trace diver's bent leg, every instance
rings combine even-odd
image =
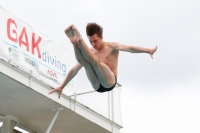
[[[85,59],[90,63],[94,63],[96,56],[92,53],[90,49],[84,41],[81,36],[80,33],[77,28],[73,25],[69,28],[67,28],[66,33],[70,40],[73,45],[75,45],[75,44],[79,46],[77,47],[79,47],[82,54]]]
[[[82,55],[79,48],[78,49],[77,45],[74,45],[74,49],[76,58],[79,63],[84,67],[88,78],[91,84],[96,91],[99,87],[100,85],[100,83],[96,74],[94,70],[93,69],[93,68],[85,59]]]
[[[84,42],[81,42],[82,44],[79,43],[78,46],[79,47],[82,54],[85,59],[90,63],[94,70],[98,78],[100,83],[105,87],[107,88],[112,87],[115,83],[115,78],[114,74],[110,69],[105,63],[99,61],[99,60],[89,49]],[[86,51],[84,50],[85,48],[86,50]],[[88,57],[87,59],[85,58]]]
[[[81,39],[78,44],[80,48],[80,50],[84,58],[89,62],[93,64],[95,63],[97,57],[93,54],[91,50],[84,41],[84,40]]]

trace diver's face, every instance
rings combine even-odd
[[[90,43],[93,47],[93,48],[98,50],[100,47],[102,43],[102,37],[98,37],[97,34],[92,35],[94,36],[88,36],[88,38],[90,42]]]

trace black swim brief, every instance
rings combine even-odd
[[[102,93],[107,91],[111,91],[115,86],[117,82],[117,77],[115,75],[115,83],[112,87],[108,88],[103,87],[100,82],[100,86],[98,90],[95,91]]]

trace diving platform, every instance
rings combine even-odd
[[[17,126],[26,131],[32,133],[91,133],[119,133],[122,126],[114,122],[113,114],[108,118],[100,114],[77,101],[76,102],[76,98],[71,98],[73,97],[62,94],[59,100],[57,93],[49,95],[48,93],[52,88],[51,86],[34,76],[31,71],[27,71],[16,64],[11,61],[13,60],[7,60],[0,57],[0,122],[4,123],[0,129],[0,133],[19,133],[13,130],[14,126]],[[111,104],[111,111],[114,109]]]

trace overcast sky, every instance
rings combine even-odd
[[[89,45],[85,31],[85,27],[88,22],[96,22],[103,26],[104,30],[104,41],[114,41],[129,45],[135,45],[150,48],[159,47],[152,60],[148,54],[136,54],[120,52],[118,72],[118,82],[123,85],[121,89],[121,104],[123,128],[120,133],[199,133],[200,131],[200,51],[200,0],[107,0],[75,0],[71,1],[63,0],[36,0],[32,1],[22,0],[0,0],[0,5],[4,8],[52,39],[58,45],[66,48],[69,53],[74,57],[73,49],[63,32],[66,27],[71,24],[75,24],[80,31],[87,44]],[[87,79],[83,68],[78,75],[78,92],[82,92],[91,90],[89,81]]]

